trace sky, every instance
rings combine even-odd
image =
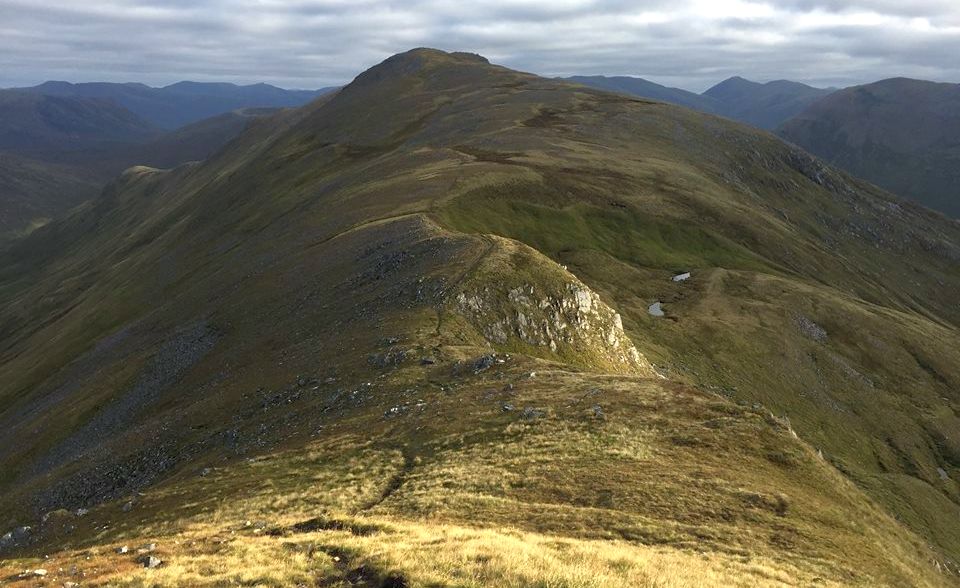
[[[156,86],[186,80],[245,83],[266,82],[289,88],[315,88],[343,84],[390,55],[419,46],[479,53],[499,64],[544,75],[631,75],[699,92],[735,74],[758,81],[791,79],[823,87],[852,85],[901,76],[960,83],[960,0],[315,0],[0,0],[0,87],[33,85],[46,80],[141,82]]]

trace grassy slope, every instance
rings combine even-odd
[[[52,523],[42,531],[67,571],[74,561],[92,580],[176,584],[186,577],[282,584],[303,576],[341,580],[366,560],[377,575],[393,568],[414,582],[596,585],[603,581],[666,583],[671,570],[689,570],[672,585],[689,585],[707,573],[718,582],[781,583],[939,584],[933,553],[865,496],[862,488],[953,557],[957,527],[923,521],[956,506],[953,482],[937,483],[935,463],[955,476],[956,307],[931,284],[956,285],[956,227],[837,175],[764,134],[675,108],[576,88],[496,68],[469,57],[420,52],[394,59],[366,73],[332,100],[261,122],[206,164],[165,172],[131,170],[104,198],[8,249],[2,268],[2,406],[3,518],[10,526],[46,511],[116,499],[81,519],[64,515],[80,531],[61,536]],[[604,345],[541,347],[513,337],[500,347],[515,356],[476,375],[475,360],[490,347],[480,324],[453,301],[463,288],[498,287],[497,240],[463,233],[500,233],[560,261],[618,311],[635,343],[671,380],[606,375],[613,357]],[[535,292],[568,292],[575,279],[541,255],[507,256]],[[169,566],[161,572],[135,571],[129,558],[110,556],[103,546],[158,537]],[[319,517],[321,522],[266,537],[242,526],[247,517],[277,528]],[[802,338],[794,309],[828,329],[826,343]],[[671,320],[653,321],[644,312],[654,297],[664,299]],[[223,565],[254,552],[262,564],[239,571]],[[356,518],[383,531],[368,535],[338,521]],[[511,555],[519,535],[545,550]],[[694,268],[693,282],[674,286],[670,271]],[[857,488],[816,455],[814,445],[862,487]],[[469,561],[455,551],[464,542],[481,552]],[[513,301],[499,296],[493,314],[507,315]],[[242,461],[262,454],[267,470]],[[118,507],[134,496],[131,514]],[[856,373],[873,382],[861,390]],[[196,476],[206,464],[216,475]]]

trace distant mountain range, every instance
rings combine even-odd
[[[896,78],[841,90],[816,88],[800,83],[783,80],[761,84],[738,77],[731,78],[700,94],[660,85],[641,78],[627,77],[577,76],[565,80],[601,89],[662,101],[737,120],[776,133],[836,166],[901,196],[954,217],[960,217],[960,85]]]
[[[72,84],[48,83],[31,89],[0,90],[0,235],[14,233],[40,225],[98,194],[105,184],[129,166],[140,165],[162,168],[174,167],[185,162],[205,159],[243,131],[252,119],[277,112],[276,103],[303,102],[317,92],[290,92],[265,85],[241,87],[224,84],[183,83],[157,90],[137,84]],[[136,95],[145,99],[133,104],[143,115],[133,112],[122,103]],[[167,131],[163,124],[177,121],[177,129]],[[200,112],[211,113],[210,117],[195,121]],[[58,95],[44,94],[45,90],[60,91]],[[194,122],[180,126],[181,121]],[[235,109],[236,104],[249,104]]]
[[[716,114],[744,122],[763,129],[773,129],[802,111],[818,100],[834,92],[834,88],[826,89],[815,88],[801,83],[784,80],[773,81],[761,84],[738,77],[733,77],[705,91],[704,96],[714,99],[719,105]]]
[[[59,81],[49,81],[39,85],[21,90],[50,96],[105,99],[125,108],[145,120],[162,129],[170,130],[236,109],[256,107],[294,107],[302,105],[335,88],[324,88],[317,90],[287,90],[263,83],[243,86],[226,83],[203,83],[186,81],[159,88],[137,83],[83,83],[75,84]]]
[[[104,99],[78,99],[45,95],[15,90],[0,90],[0,150],[17,150],[21,152],[48,150],[61,150],[84,149],[116,142],[142,142],[160,134],[160,129],[123,107]]]
[[[661,85],[642,78],[625,76],[574,76],[563,79],[573,82],[604,90],[648,98],[695,109],[702,112],[715,113],[719,105],[718,101],[707,96],[676,88]]]
[[[682,106],[744,122],[763,129],[772,130],[819,99],[835,91],[835,89],[822,89],[795,82],[783,80],[761,84],[738,77],[733,77],[720,83],[701,94],[657,84],[641,78],[631,77],[575,76],[564,79],[570,81],[601,89],[639,96]]]
[[[960,217],[960,85],[896,78],[840,91],[814,103],[802,113],[785,122],[777,131],[780,136],[801,146],[831,163],[893,192],[956,217]]]

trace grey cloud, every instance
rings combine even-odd
[[[129,0],[0,0],[0,86],[36,84],[47,79],[130,81],[163,84],[188,79],[248,82],[265,81],[288,87],[317,87],[342,83],[391,54],[418,46],[477,52],[507,66],[548,75],[595,74],[636,75],[698,91],[732,74],[761,80],[788,78],[823,85],[843,85],[902,75],[960,82],[960,66],[954,56],[960,52],[960,5],[954,0],[611,0],[499,0],[466,3],[461,0]]]

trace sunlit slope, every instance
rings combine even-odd
[[[116,501],[73,523],[77,533],[38,538],[70,549],[156,534],[167,544],[200,516],[199,537],[221,534],[255,515],[221,514],[204,496],[233,496],[278,526],[322,516],[392,520],[392,531],[368,541],[343,536],[343,527],[309,531],[336,540],[423,583],[462,564],[442,558],[403,569],[403,542],[445,533],[439,525],[512,528],[579,541],[616,537],[629,543],[629,567],[595,564],[626,582],[659,543],[679,562],[704,549],[709,573],[741,575],[733,560],[762,557],[761,583],[814,581],[890,585],[946,582],[957,552],[957,418],[958,228],[943,218],[852,181],[772,137],[713,117],[511,72],[473,56],[422,50],[394,57],[360,76],[331,100],[259,121],[210,161],[165,172],[138,167],[127,172],[99,200],[7,248],[0,274],[2,521],[10,527],[39,520],[43,513]],[[363,440],[390,457],[382,467],[361,461],[352,477],[337,474],[315,490],[302,477],[297,454],[307,446],[353,455]],[[249,496],[243,457],[275,455],[262,498]],[[353,486],[384,500],[327,504]],[[143,513],[131,520],[119,508],[143,488]],[[650,317],[646,306],[662,300],[667,317]],[[510,564],[496,568],[520,584],[522,574]],[[111,527],[105,535],[90,534],[94,520]],[[671,282],[674,271],[693,271],[687,282]],[[588,585],[564,570],[566,585]],[[285,550],[254,540],[250,549]],[[202,467],[215,467],[218,475],[196,477]],[[298,488],[288,500],[284,479]]]

